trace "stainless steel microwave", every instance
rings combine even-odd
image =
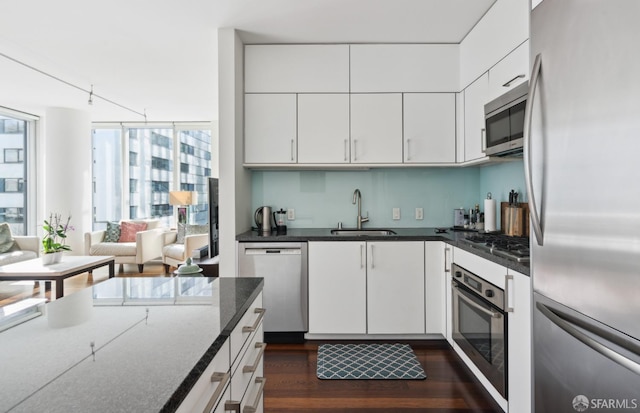
[[[485,105],[485,154],[489,156],[516,156],[522,154],[523,144],[524,118],[528,89],[528,82],[521,84]]]

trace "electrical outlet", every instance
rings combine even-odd
[[[287,212],[287,220],[291,221],[295,220],[295,210],[293,209],[288,209]]]
[[[393,220],[400,220],[400,208],[393,208]]]
[[[423,212],[423,208],[418,207],[418,208],[415,209],[415,219],[418,220],[423,220],[424,217]]]

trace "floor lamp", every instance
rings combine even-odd
[[[170,191],[169,196],[170,194],[169,203],[173,206],[177,206],[177,224],[186,224],[190,223],[190,217],[189,210],[191,205],[196,205],[198,196],[196,191]]]

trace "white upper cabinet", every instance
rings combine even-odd
[[[404,104],[404,163],[454,163],[456,159],[455,155],[456,147],[456,102],[454,93],[407,93],[403,94]]]
[[[244,143],[245,155],[245,163],[262,164],[282,164],[295,163],[297,159],[296,114],[296,94],[246,94],[245,99],[245,139]]]
[[[488,100],[487,98],[489,89],[488,73],[486,73],[479,78],[464,90],[464,155],[463,161],[469,161],[485,157],[483,150],[485,134],[484,107]]]
[[[278,93],[349,92],[349,45],[246,45],[245,50],[245,93]]]
[[[520,84],[527,81],[529,77],[529,41],[526,41],[513,51],[489,70],[489,89],[488,100],[492,100],[496,98]]]
[[[350,144],[349,129],[350,125],[349,114],[349,94],[299,94],[298,99],[298,162],[307,164],[322,163],[350,163]]]
[[[351,163],[365,164],[376,163],[402,163],[403,156],[402,145],[402,93],[391,93],[387,94],[351,94]]]
[[[351,61],[350,65],[351,77],[351,92],[356,93],[379,92],[454,92],[459,90],[459,56],[458,45],[430,44],[379,44],[377,45],[351,45]]]

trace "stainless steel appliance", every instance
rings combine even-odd
[[[526,82],[515,87],[511,90],[485,105],[485,154],[493,156],[503,156],[521,154],[523,150],[523,138],[524,116],[528,90],[528,85]]]
[[[272,231],[272,216],[271,207],[267,206],[260,206],[254,213],[254,218],[257,228],[258,233],[262,235],[270,235]]]
[[[509,259],[516,262],[525,263],[530,262],[530,256],[529,239],[525,237],[516,237],[499,234],[486,234],[479,233],[475,234],[470,234],[459,241],[463,243],[490,253],[494,255]]]
[[[507,315],[505,311],[505,294],[504,290],[459,266],[452,264],[452,307],[453,321],[452,338],[503,397],[507,398],[507,334]]]
[[[640,49],[632,46],[640,37],[637,19],[640,14],[640,3],[636,0],[589,1],[581,0],[545,0],[532,11],[530,47],[533,65],[525,124],[525,172],[531,219],[531,265],[534,294],[533,341],[535,412],[570,412],[600,409],[607,412],[636,411],[640,408],[640,200],[638,157],[640,150],[640,82],[635,80],[640,72]]]
[[[307,262],[307,243],[284,242],[280,243],[238,243],[238,277],[264,277],[263,299],[264,305],[267,310],[263,323],[266,342],[299,342],[304,341],[304,333],[308,331],[308,285]]]

